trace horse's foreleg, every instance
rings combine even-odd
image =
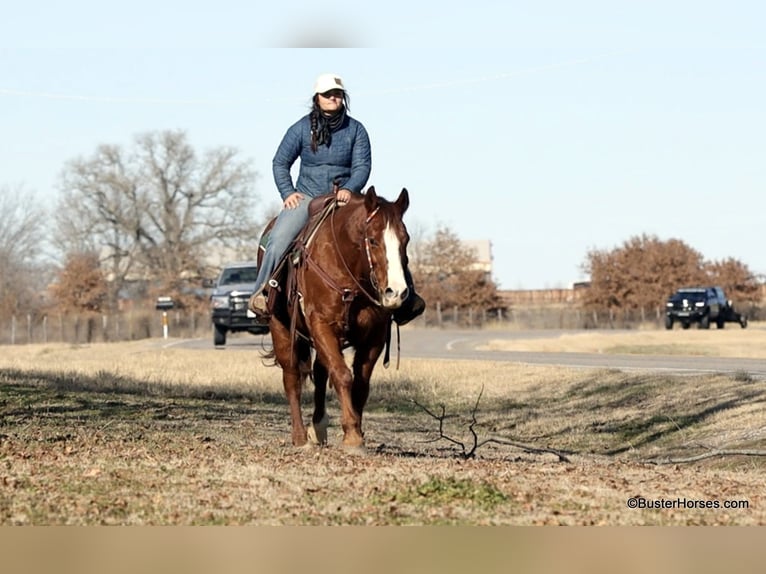
[[[312,424],[308,431],[308,439],[315,444],[324,445],[327,443],[327,429],[329,425],[329,420],[326,411],[326,394],[328,374],[327,370],[319,360],[315,358],[313,369],[314,387],[314,410],[312,418]]]
[[[364,444],[363,435],[361,429],[361,417],[354,407],[352,398],[353,376],[344,359],[338,337],[328,325],[321,324],[313,327],[312,332],[318,358],[326,368],[337,394],[341,410],[341,425],[344,433],[343,444],[350,447],[359,447]]]

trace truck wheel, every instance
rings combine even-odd
[[[704,315],[700,320],[698,325],[699,329],[709,329],[710,327],[710,319],[709,315]]]
[[[722,329],[725,328],[725,320],[722,318],[718,318],[716,321],[716,325],[718,329]]]
[[[669,316],[667,316],[665,320],[665,328],[669,330],[672,330],[673,326],[673,318]]]
[[[747,327],[748,321],[746,317],[741,317],[740,320],[740,324],[743,329]]]
[[[214,332],[213,341],[215,346],[224,346],[226,343],[226,336],[227,332],[226,328],[218,325],[214,325]]]

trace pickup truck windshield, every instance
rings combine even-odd
[[[227,285],[245,283],[252,283],[256,280],[257,274],[257,269],[254,267],[243,267],[239,268],[228,268],[223,271],[219,284],[220,285]]]

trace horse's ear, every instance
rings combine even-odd
[[[406,188],[402,188],[401,192],[395,203],[399,209],[401,214],[404,215],[409,206],[409,196],[408,192]]]
[[[367,191],[365,195],[365,206],[368,213],[372,211],[377,207],[378,203],[378,197],[375,190],[374,186],[370,186]]]

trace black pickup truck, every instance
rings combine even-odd
[[[708,329],[713,321],[718,328],[724,328],[726,322],[738,322],[743,329],[747,326],[747,317],[735,311],[732,301],[727,299],[722,288],[717,286],[693,287],[679,289],[666,301],[666,312],[665,325],[666,329],[672,329],[674,324],[678,321],[684,329],[688,329],[692,323],[696,323],[700,329]]]
[[[212,284],[213,290],[211,297],[211,315],[213,326],[213,338],[215,346],[222,346],[226,344],[227,333],[247,331],[253,334],[264,334],[269,332],[268,325],[260,322],[247,308],[249,299],[255,289],[255,282],[257,274],[257,264],[253,261],[243,261],[229,264],[224,266],[215,282]]]

